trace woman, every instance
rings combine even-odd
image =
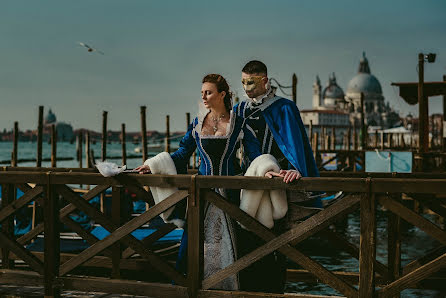
[[[201,97],[206,110],[195,118],[180,143],[179,149],[170,156],[174,163],[177,173],[185,173],[191,155],[197,148],[201,161],[198,171],[199,175],[234,175],[235,155],[241,140],[243,142],[244,152],[251,161],[261,154],[259,142],[245,126],[244,119],[233,113],[231,95],[228,84],[222,76],[217,74],[209,74],[204,77],[202,81]],[[204,232],[204,278],[233,263],[237,259],[234,222],[223,211],[211,204],[206,204],[205,209]],[[185,273],[186,263],[187,234],[184,233],[177,263],[177,268]],[[237,274],[227,278],[214,287],[218,289],[233,290],[239,289],[239,283]],[[233,203],[238,204],[239,196],[235,190],[215,189],[215,191],[223,196]],[[150,173],[150,159],[144,165],[135,169],[142,173]]]

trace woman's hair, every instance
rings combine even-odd
[[[215,84],[217,88],[217,91],[220,93],[224,91],[226,92],[226,94],[224,98],[224,104],[227,111],[230,112],[232,109],[232,95],[229,90],[229,86],[227,82],[224,77],[218,74],[208,74],[203,78],[202,83],[206,83],[206,82]]]

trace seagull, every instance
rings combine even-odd
[[[78,44],[84,47],[86,47],[88,52],[96,52],[102,55],[103,55],[105,54],[101,51],[91,47],[88,45],[82,42],[78,42]]]

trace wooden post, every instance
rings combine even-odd
[[[309,139],[310,144],[313,144],[313,124],[312,120],[310,120],[309,127],[309,138],[310,140]]]
[[[293,100],[296,105],[297,102],[297,85],[298,81],[297,77],[295,73],[293,73],[292,80],[292,94]]]
[[[378,148],[378,132],[376,129],[375,131],[374,146],[374,148]]]
[[[393,135],[392,133],[388,133],[387,136],[387,141],[389,150],[390,149],[392,149],[393,145]]]
[[[55,282],[59,275],[60,253],[59,215],[58,196],[54,190],[54,186],[51,183],[51,172],[47,172],[47,177],[46,194],[44,208],[44,224],[45,228],[44,247],[44,293],[45,297],[60,297],[60,289]]]
[[[15,197],[15,188],[13,184],[3,184],[1,190],[1,196],[2,200],[0,200],[1,208],[3,209],[10,204],[14,203]],[[12,239],[14,238],[14,214],[5,219],[2,223],[1,230],[3,234]],[[10,258],[10,251],[5,247],[1,247],[2,256],[1,254],[2,260],[2,269],[13,269],[14,265],[14,260]]]
[[[406,146],[404,138],[404,133],[401,133],[400,136],[400,144],[402,149],[405,149]]]
[[[360,246],[359,267],[359,297],[374,297],[375,285],[375,276],[374,268],[376,249],[376,229],[375,206],[375,194],[371,192],[371,178],[367,178],[366,183],[366,192],[364,196],[360,201]]]
[[[384,133],[382,129],[381,132],[381,150],[384,150]]]
[[[57,133],[55,124],[51,124],[51,167],[56,167],[57,165]]]
[[[188,249],[187,253],[188,275],[187,274],[188,282],[189,297],[197,297],[198,292],[201,287],[201,285],[203,274],[203,254],[204,250],[203,235],[203,219],[202,212],[203,214],[202,201],[200,191],[196,186],[196,174],[191,177],[191,183],[189,191],[188,206],[188,221],[187,225],[188,233]]]
[[[351,127],[349,127],[347,133],[347,140],[346,144],[347,146],[346,150],[349,151],[350,151],[351,147]]]
[[[146,106],[141,106],[140,109],[141,125],[142,149],[142,155],[143,163],[148,159],[147,146],[147,135],[146,116]]]
[[[186,134],[188,130],[189,129],[190,121],[190,114],[188,111],[186,114]],[[188,169],[189,168],[191,167],[190,162],[190,158],[187,165]],[[193,157],[192,155],[193,161],[194,164],[195,159],[194,155]],[[191,166],[194,167],[194,165]]]
[[[104,161],[106,160],[106,156],[107,138],[107,116],[108,112],[107,111],[103,111],[102,131],[102,143],[101,160]]]
[[[443,113],[442,130],[442,150],[445,151],[446,151],[446,114],[446,95],[443,95]],[[443,75],[443,81],[446,81],[446,75]]]
[[[18,163],[18,146],[19,132],[18,123],[16,120],[14,123],[13,142],[13,152],[12,157],[11,164],[13,167],[17,167]]]
[[[356,126],[356,122],[354,122],[353,125],[353,150],[358,150],[357,134]]]
[[[79,168],[82,168],[83,166],[83,160],[82,162],[83,156],[83,152],[82,154],[83,148],[83,132],[81,131],[79,131],[79,134],[77,136],[77,145],[78,149],[77,152],[78,156],[77,157],[79,164]]]
[[[86,166],[87,168],[91,168],[92,167],[90,155],[91,154],[90,147],[90,133],[88,130],[86,133],[85,147],[86,157]]]
[[[44,108],[43,106],[39,106],[38,120],[37,139],[37,150],[36,163],[36,167],[41,167],[42,163],[42,149],[43,135],[43,116]]]
[[[169,115],[166,115],[166,127],[165,144],[165,150],[166,152],[170,153],[170,126]]]
[[[121,125],[121,139],[122,157],[122,164],[123,166],[126,165],[127,161],[126,150],[126,136],[125,125],[123,122]]]
[[[401,220],[399,216],[388,210],[388,268],[389,272],[388,276],[390,281],[394,281],[400,277],[401,272]],[[399,202],[401,201],[401,194],[397,194],[392,196],[392,200],[393,199]],[[399,295],[395,296],[399,298]]]
[[[124,200],[124,188],[119,185],[112,187],[112,208],[111,212],[112,220],[119,228],[124,221],[121,213],[122,207],[122,200]],[[119,242],[112,245],[112,270],[111,277],[116,279],[120,279],[120,262],[121,258],[122,248]]]
[[[360,110],[361,108],[360,115],[361,115],[360,118],[361,121],[360,126],[361,124],[360,137],[361,149],[364,150],[366,149],[366,141],[367,135],[366,137],[367,132],[366,131],[365,120],[365,116],[366,110],[365,112],[364,98],[364,94],[362,91],[360,94],[360,106],[361,104]]]
[[[318,136],[318,132],[315,132],[314,135],[313,139],[314,143],[313,148],[313,152],[315,161],[317,162],[318,156],[318,152],[319,150],[318,145],[318,141],[319,137]]]
[[[325,127],[321,127],[321,139],[320,143],[321,145],[321,149],[324,150],[326,149],[325,144],[326,129]]]
[[[420,160],[420,170],[423,171],[425,170],[424,154],[428,151],[429,132],[428,113],[428,101],[424,94],[424,54],[419,53],[418,58],[418,95],[419,117],[419,151],[421,159]]]
[[[331,148],[332,150],[336,150],[336,137],[335,128],[334,125],[331,129]]]

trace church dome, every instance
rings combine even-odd
[[[380,84],[378,80],[375,76],[371,74],[369,64],[364,52],[360,63],[358,71],[358,74],[349,81],[347,88],[347,93],[362,93],[360,92],[367,93],[382,94],[382,89]]]
[[[339,87],[336,82],[335,74],[333,72],[333,76],[329,78],[328,86],[323,90],[322,97],[323,99],[327,98],[334,99],[343,99],[344,97],[344,93],[342,89],[342,88]]]
[[[369,93],[382,94],[382,89],[380,84],[377,78],[374,76],[370,74],[366,73],[359,73],[354,77],[352,78],[348,84],[347,91],[349,93],[362,93],[360,92]]]
[[[48,113],[45,118],[45,122],[46,124],[50,124],[55,123],[57,119],[56,118],[55,114],[53,113],[51,109],[50,109]]]

